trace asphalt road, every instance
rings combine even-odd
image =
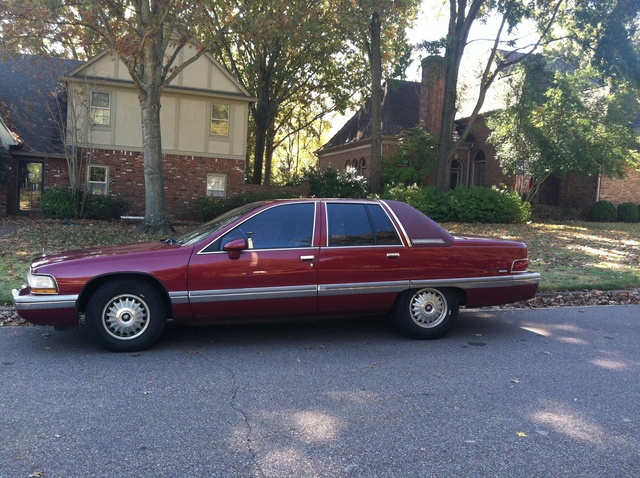
[[[140,354],[110,354],[95,347],[82,330],[63,333],[47,328],[8,327],[0,329],[0,478],[59,477],[467,477],[640,477],[640,305],[528,310],[464,311],[455,330],[444,340],[421,342],[405,339],[383,320],[195,328],[171,327],[158,347]]]

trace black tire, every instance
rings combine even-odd
[[[446,289],[425,288],[420,290],[413,290],[405,291],[397,300],[393,314],[394,324],[407,336],[418,339],[437,339],[447,334],[454,324],[458,316],[459,304],[457,296],[453,291]]]
[[[157,289],[150,284],[140,280],[132,279],[121,279],[108,282],[98,288],[89,299],[85,316],[88,330],[94,339],[105,349],[115,352],[129,352],[143,350],[154,344],[160,337],[165,327],[167,317],[165,303]]]

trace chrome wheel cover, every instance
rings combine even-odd
[[[438,326],[445,320],[449,313],[449,307],[446,299],[440,291],[433,289],[424,289],[413,295],[410,304],[410,315],[415,324],[424,328],[430,328]]]
[[[105,307],[102,314],[102,324],[107,333],[118,340],[129,340],[134,339],[142,335],[149,325],[149,309],[146,303],[139,297],[125,294],[112,298]]]

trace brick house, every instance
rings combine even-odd
[[[136,90],[123,62],[103,52],[87,62],[22,55],[0,62],[0,100],[6,105],[0,111],[6,133],[0,135],[3,145],[11,153],[13,180],[0,189],[0,215],[39,211],[41,192],[48,187],[70,185],[69,157],[89,161],[82,168],[80,181],[89,193],[107,195],[127,201],[130,215],[143,215],[145,202],[140,111]],[[225,197],[243,192],[248,129],[248,107],[254,99],[212,56],[204,55],[190,65],[163,91],[161,115],[166,197],[170,216],[174,218],[190,217],[197,198],[207,195]],[[179,54],[186,60],[190,53],[188,48]]]
[[[441,59],[437,57],[430,57],[423,60],[421,82],[390,80],[384,85],[383,108],[383,156],[394,154],[402,131],[419,125],[427,131],[439,134],[444,91],[444,80]],[[617,205],[626,202],[640,203],[640,172],[629,168],[624,179],[601,176],[589,176],[576,173],[561,178],[554,176],[547,179],[542,185],[535,204],[537,210],[557,215],[567,211],[584,217],[597,200],[608,200]],[[515,189],[518,179],[504,174],[495,156],[495,148],[487,142],[490,132],[482,115],[476,119],[471,133],[449,163],[450,188],[478,186],[506,185]],[[319,169],[330,167],[341,169],[353,165],[363,176],[368,177],[367,165],[370,159],[370,100],[324,145],[317,152]],[[423,185],[435,185],[435,177],[426,177]],[[464,126],[468,118],[462,117],[457,119],[458,126]],[[640,135],[640,115],[634,126]]]

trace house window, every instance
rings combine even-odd
[[[229,136],[229,105],[212,104],[211,113],[211,119],[210,134],[218,136]]]
[[[482,151],[478,151],[474,157],[473,164],[473,186],[484,186],[485,165],[486,161],[485,153]]]
[[[226,197],[226,174],[207,174],[207,188],[206,195],[212,197]]]
[[[98,125],[110,125],[110,113],[111,93],[107,92],[92,91],[90,98],[90,109],[91,123]]]
[[[347,160],[345,164],[345,168],[347,169],[352,166],[352,165],[350,160]]]
[[[90,194],[108,196],[108,166],[103,166],[91,165],[88,170],[87,181],[87,192]]]
[[[454,189],[456,187],[461,184],[462,176],[462,164],[457,160],[453,160],[451,164],[450,187],[450,189]]]
[[[359,161],[358,172],[361,176],[366,177],[366,160],[363,158]]]

